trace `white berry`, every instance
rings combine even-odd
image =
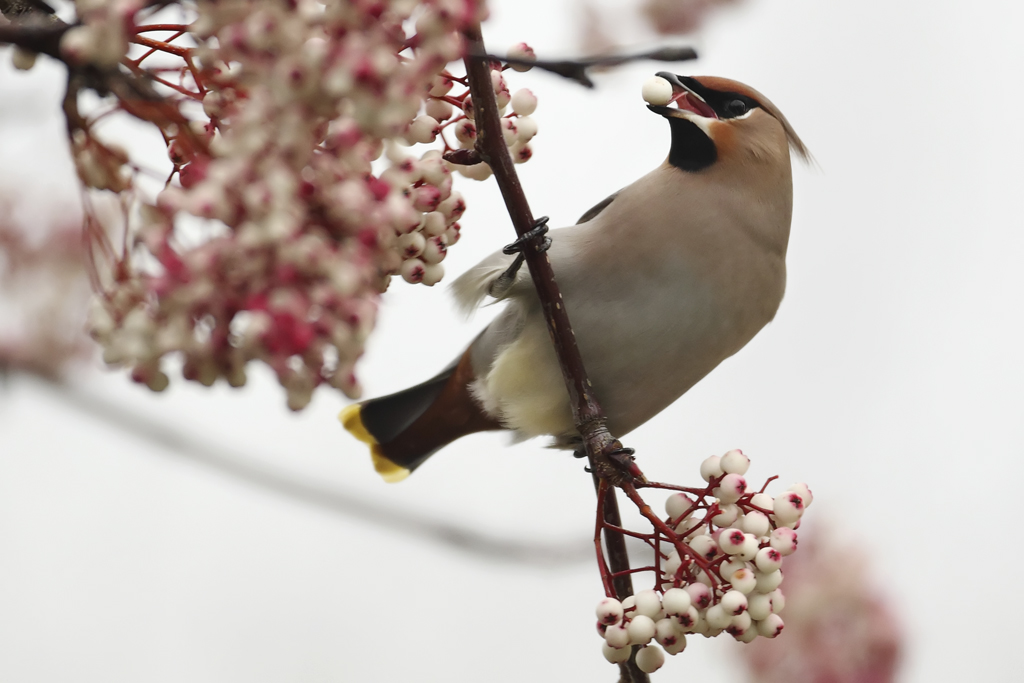
[[[610,625],[619,623],[623,617],[623,610],[622,605],[617,599],[611,598],[605,598],[599,602],[595,611],[599,622]]]
[[[12,53],[12,64],[16,70],[28,71],[36,64],[37,53],[14,46]]]
[[[757,493],[752,496],[750,500],[750,504],[759,508],[763,511],[770,513],[773,511],[774,499],[769,495],[765,493]]]
[[[739,637],[750,630],[752,625],[752,620],[749,614],[744,611],[734,616],[731,621],[727,629],[728,632],[735,637]]]
[[[712,596],[710,589],[703,584],[695,583],[685,587],[686,592],[690,595],[692,605],[698,609],[705,609],[711,604]]]
[[[602,652],[607,661],[611,663],[621,663],[628,660],[632,652],[632,648],[628,647],[618,648],[614,648],[605,643],[602,646]]]
[[[630,637],[626,626],[620,623],[611,625],[605,630],[604,639],[609,646],[617,649],[624,648],[629,645]]]
[[[780,527],[771,533],[770,546],[779,551],[781,555],[788,556],[797,550],[797,532],[787,527]]]
[[[720,463],[722,468],[725,473],[734,473],[740,475],[744,475],[748,470],[751,460],[738,449],[734,449],[726,453],[721,459]]]
[[[690,632],[695,630],[700,620],[700,614],[692,605],[686,612],[674,618],[678,629],[683,632]]]
[[[782,612],[786,604],[785,597],[781,589],[777,589],[772,592],[769,595],[771,599],[771,608],[773,613],[778,614]]]
[[[724,504],[736,503],[746,490],[746,481],[740,474],[730,473],[724,476],[719,486],[714,491],[715,496]],[[796,493],[790,493],[791,496],[796,496]]]
[[[652,105],[661,106],[667,105],[671,101],[673,94],[673,89],[671,84],[664,78],[657,76],[653,76],[645,81],[642,87],[642,96],[645,101]]]
[[[749,643],[756,639],[759,634],[757,628],[752,624],[740,632],[735,624],[731,626],[730,631],[738,642]]]
[[[511,98],[511,105],[514,112],[521,116],[528,116],[534,113],[537,107],[538,99],[530,90],[525,88],[516,91]]]
[[[635,596],[636,614],[643,615],[655,620],[662,610],[662,606],[660,596],[654,590],[648,589],[639,591]]]
[[[747,596],[748,602],[747,610],[751,618],[759,621],[765,619],[772,614],[772,594],[764,594],[756,593]]]
[[[666,613],[671,616],[678,616],[687,613],[691,606],[692,602],[690,594],[682,588],[672,588],[664,593],[662,600],[662,604]]]
[[[636,660],[637,667],[642,671],[646,673],[652,673],[658,670],[664,664],[665,658],[664,652],[659,648],[655,646],[650,646],[644,648],[637,653]]]
[[[655,638],[657,642],[663,646],[670,646],[675,644],[678,639],[684,635],[678,632],[675,620],[668,618],[659,620],[656,624],[656,629]]]
[[[736,521],[739,516],[740,510],[738,506],[734,504],[725,504],[720,507],[720,512],[712,518],[712,522],[715,526],[722,527],[729,527]]]
[[[750,533],[757,537],[766,536],[770,529],[770,522],[767,515],[755,510],[749,512],[744,515],[739,525],[745,532]]]
[[[744,535],[744,541],[740,550],[737,554],[738,557],[746,561],[750,561],[754,560],[759,550],[759,546],[758,539],[753,535],[748,533]]]
[[[666,652],[671,655],[675,655],[681,652],[685,649],[687,644],[685,634],[678,634],[676,642],[672,645],[665,645],[663,646]]]
[[[771,614],[765,619],[757,624],[757,629],[760,635],[769,638],[773,638],[783,631],[784,625],[783,619],[776,614]]]
[[[700,475],[705,481],[710,482],[712,478],[721,476],[724,473],[720,464],[721,457],[714,455],[708,457],[701,463],[700,470]]]
[[[669,516],[674,522],[683,518],[688,512],[692,514],[692,506],[693,500],[684,493],[673,493],[666,501],[665,505],[666,511]]]
[[[781,570],[777,570],[770,573],[754,572],[757,578],[755,591],[766,594],[773,592],[781,583],[783,578]]]
[[[678,552],[674,550],[662,564],[662,568],[663,574],[671,580],[675,575],[682,563],[682,560]]]
[[[754,559],[755,564],[760,572],[767,573],[771,573],[781,568],[782,562],[782,554],[774,548],[769,547],[759,549]]]
[[[728,613],[719,603],[709,608],[705,615],[705,619],[709,627],[715,629],[723,629],[727,627],[731,621],[733,615]]]
[[[775,516],[782,524],[787,525],[797,521],[803,513],[804,507],[804,501],[798,493],[790,491],[782,494],[776,497],[773,502],[773,509]]]
[[[802,499],[805,508],[811,504],[813,500],[813,495],[806,483],[796,483],[787,490],[798,493]]]
[[[630,643],[636,645],[647,645],[653,638],[656,631],[656,626],[654,621],[650,617],[643,615],[637,615],[628,623],[627,630],[629,635]]]
[[[719,547],[727,554],[732,555],[742,552],[747,536],[744,532],[738,529],[729,528],[722,531],[719,537],[718,542]]]
[[[746,595],[737,590],[729,590],[723,596],[719,604],[726,613],[733,616],[743,613],[747,608],[747,600]]]
[[[426,264],[423,268],[423,273],[421,283],[428,286],[432,286],[442,279],[444,274],[444,266],[440,264]]]
[[[756,589],[756,575],[750,568],[742,568],[732,573],[727,579],[734,589],[744,594],[750,594]]]
[[[718,553],[718,546],[722,543],[721,539],[728,532],[723,532],[718,544],[708,535],[702,534],[694,537],[689,544],[692,550],[706,560],[711,561]],[[741,536],[743,532],[739,532]]]

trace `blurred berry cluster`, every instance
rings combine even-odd
[[[167,386],[166,358],[178,354],[183,360],[183,377],[209,386],[222,377],[233,387],[245,384],[247,362],[261,360],[275,371],[295,411],[307,406],[315,388],[325,382],[355,399],[361,391],[353,369],[374,326],[379,295],[397,273],[409,282],[432,285],[442,279],[445,253],[458,239],[465,202],[452,187],[452,169],[478,180],[490,175],[486,164],[459,166],[443,159],[444,153],[473,146],[476,134],[466,80],[450,74],[445,66],[464,55],[463,30],[484,18],[486,8],[476,0],[236,0],[192,3],[178,12],[195,12],[176,25],[154,15],[146,2],[77,0],[79,24],[65,32],[60,47],[67,62],[102,71],[119,110],[156,127],[166,143],[173,170],[162,188],[147,194],[138,181],[143,168],[119,145],[97,134],[88,116],[69,115],[73,156],[84,187],[118,193],[123,207],[123,239],[110,240],[107,226],[88,231],[104,261],[96,268],[100,292],[91,313],[91,330],[109,364],[130,367],[133,379],[159,391]],[[514,109],[503,117],[507,141],[517,160],[529,159],[536,97],[524,90],[511,95],[499,64],[491,65],[498,104]],[[122,88],[111,72],[138,79]],[[412,145],[436,143],[443,143],[415,154]]]

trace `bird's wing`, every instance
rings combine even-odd
[[[580,224],[585,223],[593,219],[611,204],[619,194],[621,191],[616,192],[606,198],[585,212],[578,220],[576,224]]]
[[[451,288],[458,310],[467,315],[480,306],[481,302],[488,296],[494,296],[496,302],[505,299],[519,289],[518,285],[528,279],[528,269],[521,268],[513,282],[501,288],[501,292],[496,294],[494,287],[499,277],[505,272],[515,259],[515,255],[507,255],[502,252],[496,252],[486,258],[454,281]],[[612,194],[585,212],[577,222],[577,225],[591,221],[612,204],[621,191]]]

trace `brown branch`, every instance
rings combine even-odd
[[[491,55],[484,52],[470,52],[469,54],[476,59],[506,63],[515,66],[530,66],[556,74],[589,88],[596,87],[587,71],[592,68],[613,67],[636,61],[652,61],[675,62],[697,59],[696,51],[688,47],[666,47],[642,53],[627,55],[611,55],[572,60],[539,60],[506,56]]]
[[[606,479],[613,484],[634,478],[613,462],[616,455],[623,452],[622,446],[607,430],[603,411],[593,393],[547,253],[541,249],[542,241],[530,240],[522,250],[541,304],[570,398],[575,424],[581,436],[595,479]],[[522,238],[535,227],[535,220],[518,177],[501,129],[500,114],[493,89],[488,61],[470,56],[486,54],[479,23],[465,32],[467,47],[466,68],[478,132],[476,148],[483,160],[491,166],[517,235]],[[607,528],[605,535],[611,571],[617,573],[630,569],[623,536]],[[648,677],[635,665],[635,657],[620,665],[621,681],[629,683],[647,683]],[[633,593],[630,574],[622,574],[613,579],[617,597],[622,600]],[[612,525],[621,526],[614,496],[608,495],[604,508],[605,519]]]
[[[20,21],[0,26],[0,44],[7,44],[16,46],[29,51],[47,55],[59,60],[63,60],[60,54],[60,44],[61,38],[70,26],[58,20],[46,21],[29,20],[31,21]]]
[[[547,253],[540,248],[540,242],[535,240],[525,246],[522,252],[537,291],[570,398],[575,424],[580,434],[584,449],[597,476],[610,479],[615,484],[623,480],[644,479],[629,461],[621,444],[610,434],[605,425],[606,418],[592,390],[551,265]],[[466,64],[478,132],[477,151],[482,159],[491,166],[514,227],[520,239],[535,227],[535,221],[516,172],[501,129],[500,115],[490,78],[490,70],[486,62],[467,56]],[[470,55],[484,52],[479,27],[465,34],[470,42],[468,49]]]

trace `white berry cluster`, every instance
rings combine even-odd
[[[470,150],[474,148],[477,136],[473,103],[463,79],[457,79],[445,71],[434,80],[426,107],[426,115],[418,118],[413,125],[442,134],[446,153],[457,149]],[[537,121],[531,117],[537,108],[538,98],[527,88],[511,93],[502,71],[509,69],[520,71],[528,70],[530,66],[516,66],[501,68],[492,64],[491,69],[492,84],[501,116],[502,131],[505,142],[515,163],[522,163],[532,158],[533,152],[529,143],[538,132]],[[485,180],[493,173],[487,162],[464,166],[453,162],[449,167],[466,177],[477,180]],[[533,59],[535,54],[528,45],[522,43],[509,50],[509,56],[521,59]],[[454,141],[444,135],[445,131],[454,133]],[[463,82],[463,87],[455,91],[456,82]],[[428,141],[421,138],[415,142]]]
[[[244,383],[246,362],[260,359],[275,371],[295,411],[306,406],[318,384],[327,383],[355,399],[361,391],[352,369],[375,322],[378,297],[394,273],[409,282],[433,285],[442,278],[446,249],[457,241],[465,202],[452,187],[452,168],[470,177],[483,176],[483,165],[458,167],[441,158],[451,145],[411,155],[409,145],[433,142],[450,125],[460,145],[471,147],[472,103],[467,93],[450,95],[453,80],[444,67],[463,54],[462,30],[484,17],[483,3],[475,0],[373,0],[231,0],[195,3],[195,21],[181,28],[198,47],[185,51],[163,50],[184,60],[176,84],[168,80],[166,66],[152,71],[166,103],[143,106],[123,100],[122,109],[157,126],[167,142],[173,180],[149,201],[132,182],[134,167],[119,148],[78,130],[71,145],[85,186],[133,195],[142,204],[131,216],[124,254],[115,255],[91,317],[92,336],[103,345],[107,363],[131,367],[133,379],[159,391],[169,384],[162,362],[169,353],[184,356],[183,376],[209,386],[221,377],[234,387]],[[153,40],[137,5],[78,1],[89,31],[62,48],[80,61],[106,64],[114,57],[93,55],[108,25],[115,22],[131,41]],[[513,153],[528,159],[536,99],[526,90],[511,96],[499,66],[491,73],[500,105],[514,109],[503,119]],[[145,70],[147,57],[127,59],[119,37],[116,50],[135,68]]]
[[[473,150],[477,139],[473,104],[465,78],[456,77],[446,70],[434,77],[430,86],[423,113],[412,121],[403,137],[408,145],[435,143],[439,138],[446,154],[458,149]],[[491,64],[491,79],[500,114],[504,139],[516,164],[530,160],[533,153],[529,143],[537,131],[537,122],[529,116],[537,109],[537,98],[529,89],[520,89],[511,95],[503,72],[506,68]],[[404,261],[401,268],[402,278],[411,283],[423,282],[433,284],[438,280],[441,266],[435,265],[444,257],[446,248],[459,240],[459,223],[448,226],[444,234],[436,234],[425,222],[417,230],[401,235],[397,243]],[[485,162],[468,165],[445,160],[445,168],[475,180],[486,180],[493,172]],[[403,154],[397,146],[389,145],[386,154],[393,165],[381,177],[391,181],[389,174],[402,175],[404,169],[417,164],[416,160]],[[512,54],[533,55],[528,45],[520,44]],[[444,155],[435,149],[427,152],[423,158],[433,160]]]
[[[750,642],[759,636],[773,638],[783,630],[782,611],[786,601],[781,590],[783,558],[796,551],[798,524],[813,495],[805,484],[797,484],[776,497],[750,489],[744,477],[750,460],[738,448],[720,456],[710,456],[699,469],[708,486],[703,489],[689,489],[671,494],[666,503],[666,523],[672,534],[654,534],[656,588],[643,590],[621,602],[609,596],[597,605],[598,630],[604,639],[603,652],[608,661],[615,663],[627,661],[634,645],[640,647],[635,660],[640,669],[649,673],[663,666],[665,652],[673,655],[685,649],[688,633],[713,637],[725,632],[742,642]]]

